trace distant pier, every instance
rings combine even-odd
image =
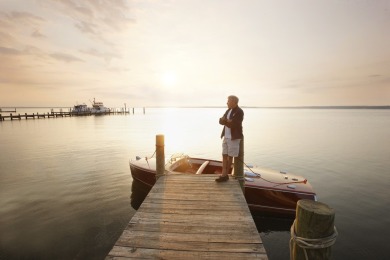
[[[64,117],[81,116],[102,115],[113,115],[126,114],[130,114],[130,112],[131,111],[122,109],[120,110],[113,109],[108,112],[100,113],[93,113],[89,111],[77,112],[71,112],[73,111],[65,112],[62,111],[58,112],[53,112],[55,111],[44,113],[20,113],[16,114],[16,109],[12,110],[0,110],[0,121],[11,120],[31,119],[48,118]],[[4,112],[14,112],[8,114],[4,114]],[[134,111],[133,109],[133,113],[134,115]]]

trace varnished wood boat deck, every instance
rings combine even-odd
[[[168,175],[160,177],[106,258],[107,259],[146,258],[169,259],[268,259],[262,242],[257,230],[241,189],[237,180],[231,179],[227,182],[221,183],[215,183],[214,176],[202,175]]]

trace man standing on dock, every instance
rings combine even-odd
[[[222,156],[223,160],[222,171],[222,175],[218,177],[215,181],[219,182],[223,182],[228,180],[229,178],[228,174],[231,167],[233,161],[233,157],[237,157],[239,154],[240,143],[243,136],[243,132],[242,125],[244,114],[243,110],[238,106],[238,97],[232,95],[228,97],[227,104],[228,108],[224,114],[219,120],[219,124],[224,125],[221,136],[223,138],[222,147]]]

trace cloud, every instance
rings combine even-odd
[[[69,54],[59,53],[54,53],[49,55],[51,56],[51,57],[57,60],[63,61],[68,63],[73,62],[84,62],[83,60],[78,58],[74,56]]]
[[[0,12],[0,18],[2,18],[2,24],[4,25],[8,25],[9,27],[13,27],[17,25],[17,24],[34,25],[38,25],[46,21],[41,17],[34,14],[27,12],[23,12],[15,11],[13,12],[8,13],[2,12]]]
[[[44,36],[39,30],[35,30],[31,35],[32,37],[39,38],[45,38],[45,34]]]
[[[40,27],[47,22],[44,18],[28,12],[19,12],[15,11],[10,13],[0,12],[0,46],[4,47],[13,48],[17,45],[17,48],[22,49],[22,46],[28,44],[28,37],[37,38],[44,38],[44,35],[40,31]]]
[[[74,24],[81,32],[102,36],[104,32],[114,30],[118,32],[122,31],[128,28],[129,25],[133,24],[135,20],[128,15],[131,13],[126,0],[99,0],[101,1],[89,0],[84,1],[76,0],[57,0],[51,2],[51,7],[55,9],[65,16],[69,17],[75,21]]]
[[[0,55],[7,55],[8,57],[25,55],[29,55],[34,56],[41,57],[45,56],[45,54],[41,49],[31,45],[27,45],[21,50],[19,50],[14,48],[2,47],[0,45]]]
[[[102,52],[96,49],[92,48],[88,50],[80,50],[80,52],[85,54],[99,58],[103,58],[106,62],[110,62],[112,60],[110,59],[116,58],[120,59],[121,57],[121,55],[111,52]]]
[[[75,24],[75,27],[79,29],[81,32],[89,34],[95,35],[99,34],[97,32],[96,26],[92,23],[87,22],[83,21],[82,21]]]
[[[1,47],[0,48],[0,54],[11,55],[20,55],[21,53],[20,51],[13,48]]]

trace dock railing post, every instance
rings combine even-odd
[[[337,235],[337,231],[334,225],[335,213],[334,209],[323,203],[310,200],[299,200],[296,209],[296,217],[291,229],[290,252],[290,259],[295,260],[315,259],[324,260],[331,259],[331,246],[335,243]]]
[[[234,160],[234,174],[235,178],[239,180],[240,185],[243,192],[245,191],[244,186],[244,138],[242,138],[240,142],[240,146],[239,153],[238,157],[235,157]]]
[[[160,176],[164,175],[165,169],[165,161],[164,142],[164,135],[156,135],[156,181]]]

